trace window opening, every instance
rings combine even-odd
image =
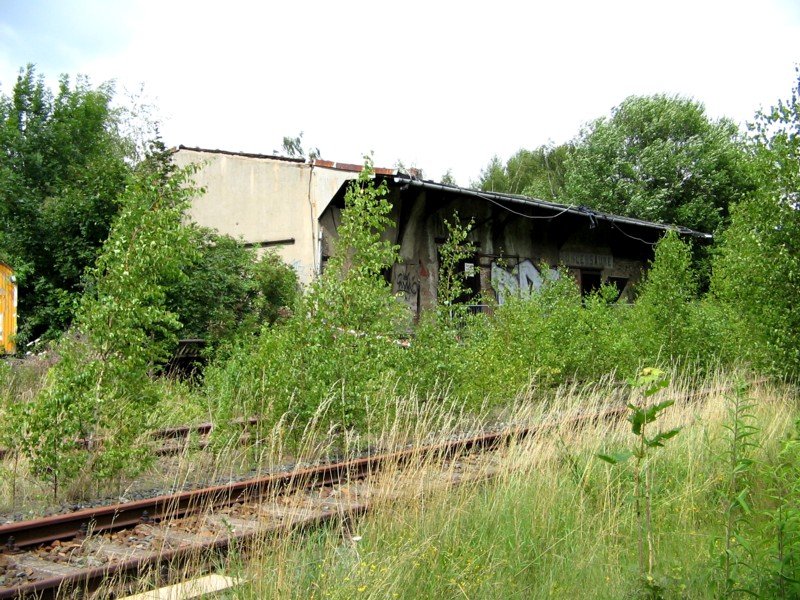
[[[617,295],[614,299],[615,302],[619,300],[623,293],[628,282],[629,278],[623,277],[609,277],[607,283],[613,286],[617,289]]]
[[[582,296],[586,296],[594,292],[598,291],[602,283],[601,271],[597,270],[581,269],[580,272],[580,288]]]

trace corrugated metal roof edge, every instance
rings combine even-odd
[[[528,206],[602,220],[620,224],[626,224],[663,230],[676,230],[679,234],[709,241],[713,239],[713,235],[677,225],[654,222],[602,212],[586,207],[578,207],[549,202],[525,196],[482,191],[407,177],[397,173],[391,181],[396,185],[408,185],[452,193],[472,196],[502,202],[510,202]]]

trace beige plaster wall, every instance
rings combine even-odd
[[[356,173],[312,166],[308,164],[263,157],[255,157],[182,149],[175,152],[172,159],[179,167],[194,163],[200,166],[193,179],[198,186],[205,188],[205,193],[195,198],[188,212],[188,217],[199,225],[212,228],[254,245],[270,245],[281,240],[294,239],[294,243],[275,246],[276,251],[289,264],[295,268],[302,283],[310,282],[319,270],[318,217],[344,182],[357,176]]]

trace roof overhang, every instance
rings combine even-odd
[[[533,209],[540,213],[552,213],[552,219],[567,214],[585,218],[591,221],[600,221],[607,222],[614,226],[627,225],[665,231],[675,230],[679,235],[696,239],[703,242],[709,242],[713,241],[713,235],[677,225],[654,222],[602,212],[588,207],[554,203],[519,195],[503,194],[478,190],[433,182],[409,177],[402,174],[384,178],[390,186],[402,189],[412,187],[461,196],[474,197],[503,206],[512,205]]]

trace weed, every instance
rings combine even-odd
[[[648,425],[655,422],[662,411],[675,403],[672,399],[648,405],[627,404],[630,411],[627,419],[631,424],[631,433],[638,438],[634,447],[611,455],[599,454],[599,458],[613,465],[622,463],[634,457],[634,490],[635,508],[638,524],[638,533],[637,540],[639,575],[646,589],[656,593],[659,587],[654,578],[655,560],[655,550],[653,540],[652,501],[652,475],[649,455],[652,450],[663,447],[664,442],[678,434],[681,428],[675,428],[647,437]],[[645,368],[631,384],[636,388],[642,388],[643,399],[651,396],[668,386],[668,381],[661,370],[652,368]],[[647,551],[645,560],[645,543]]]

